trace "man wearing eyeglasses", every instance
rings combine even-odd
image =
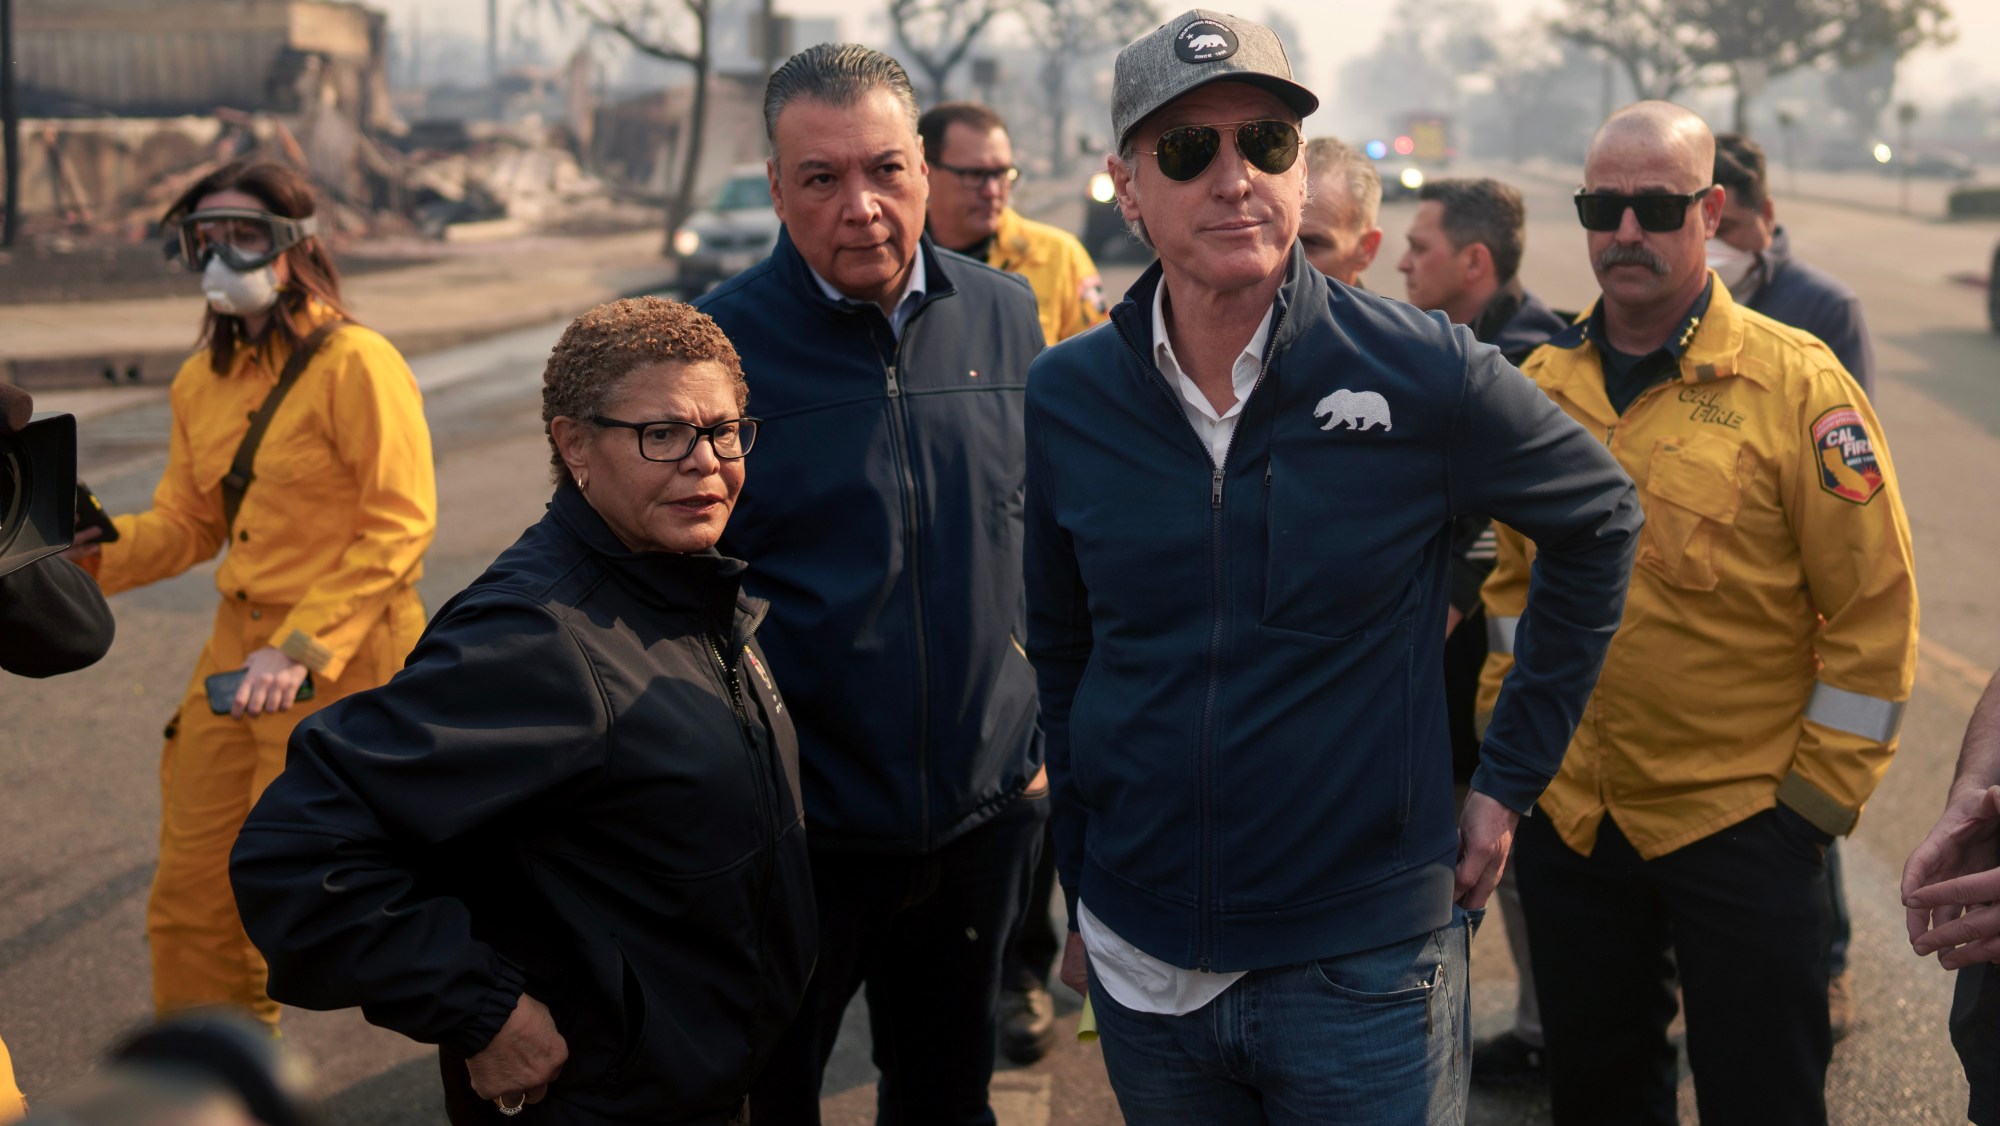
[[[1058,868],[1073,918],[1062,976],[1092,998],[1110,1081],[1127,1123],[1462,1123],[1470,1032],[1466,970],[1470,931],[1502,871],[1515,825],[1554,774],[1617,620],[1639,518],[1631,483],[1600,445],[1469,332],[1400,303],[1327,281],[1298,242],[1305,183],[1298,122],[1316,108],[1269,28],[1214,12],[1191,11],[1123,49],[1115,65],[1113,178],[1123,216],[1161,255],[1099,329],[1052,347],[1030,369],[1026,510],[1029,649],[1040,683],[1055,807]],[[1453,520],[1474,511],[1529,529],[1546,550],[1527,630],[1533,673],[1503,699],[1457,824],[1441,680]]]
[[[940,246],[1026,278],[1033,288],[1047,343],[1054,344],[1103,321],[1106,315],[1097,268],[1079,241],[1062,229],[1024,218],[1011,205],[1012,188],[1019,176],[1005,122],[995,111],[974,102],[948,102],[926,111],[917,126],[929,169],[928,233]]]
[[[1724,204],[1713,182],[1714,138],[1698,116],[1665,102],[1642,102],[1611,116],[1593,139],[1576,203],[1602,296],[1588,316],[1532,355],[1523,369],[1564,411],[1593,431],[1638,483],[1647,516],[1622,625],[1561,770],[1520,832],[1517,871],[1547,1051],[1555,1123],[1675,1123],[1677,1054],[1667,1035],[1678,977],[1702,1121],[1825,1124],[1824,1082],[1829,1056],[1826,846],[1849,831],[1891,759],[1914,668],[1918,612],[1909,531],[1880,423],[1858,385],[1820,341],[1741,306],[1705,262]],[[1483,597],[1494,643],[1481,679],[1480,707],[1503,706],[1531,654],[1520,613],[1553,578],[1519,535],[1504,527]]]

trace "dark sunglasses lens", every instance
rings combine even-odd
[[[1299,145],[1299,137],[1296,129],[1285,121],[1259,121],[1239,125],[1236,136],[1238,147],[1246,161],[1267,174],[1277,174],[1288,170],[1296,161]]]
[[[1578,194],[1575,198],[1580,221],[1585,229],[1599,232],[1616,230],[1622,221],[1623,212],[1628,202],[1627,197],[1599,194]]]
[[[1161,172],[1171,180],[1185,182],[1199,176],[1213,160],[1219,151],[1221,138],[1218,130],[1208,126],[1186,126],[1169,131],[1161,136],[1156,156]]]
[[[1684,225],[1690,205],[1685,197],[1673,195],[1635,197],[1632,202],[1636,217],[1642,229],[1652,232],[1666,232],[1680,230]]]

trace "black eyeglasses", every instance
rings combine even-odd
[[[950,166],[936,161],[931,166],[954,175],[965,189],[974,191],[981,190],[989,182],[1010,185],[1018,179],[1021,171],[1015,165],[998,168],[977,168]]]
[[[1296,162],[1301,140],[1297,126],[1281,120],[1250,121],[1181,126],[1167,131],[1160,136],[1157,148],[1145,153],[1155,156],[1162,174],[1177,182],[1190,181],[1202,174],[1220,152],[1222,130],[1233,131],[1237,150],[1250,165],[1270,175],[1288,171]]]
[[[1679,230],[1684,226],[1689,209],[1715,187],[1711,185],[1690,193],[1652,193],[1631,195],[1578,191],[1574,197],[1581,225],[1587,230],[1599,232],[1617,231],[1627,210],[1632,210],[1641,228],[1650,232],[1667,232]]]
[[[647,460],[658,462],[676,462],[690,456],[700,438],[708,436],[717,457],[723,460],[735,460],[746,456],[754,444],[761,420],[749,417],[727,420],[708,426],[699,426],[686,422],[670,420],[632,422],[596,415],[592,421],[598,426],[630,429],[637,433],[640,455]]]

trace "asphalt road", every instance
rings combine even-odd
[[[2000,226],[1945,225],[1835,205],[1780,202],[1798,253],[1844,277],[1864,296],[1882,367],[1877,399],[1915,528],[1925,620],[1918,692],[1906,716],[1901,753],[1847,851],[1860,1020],[1855,1033],[1837,1049],[1829,1090],[1835,1123],[1960,1123],[1965,1087],[1944,1032],[1950,979],[1907,951],[1894,886],[1902,860],[1937,815],[1969,708],[1985,675],[2000,662],[2000,591],[1991,580],[2000,550],[2000,510],[1990,498],[2000,454],[2000,339],[1984,331],[1982,294],[1952,278],[1983,272]],[[120,640],[98,667],[56,681],[0,683],[0,1003],[0,1028],[30,1095],[50,1092],[86,1073],[103,1047],[149,1014],[143,904],[154,858],[159,734],[182,689],[212,614],[212,567],[115,599]],[[422,591],[433,608],[465,584],[539,512],[549,490],[537,395],[541,363],[559,326],[543,325],[416,362],[438,448],[442,520]],[[317,1063],[333,1124],[424,1124],[443,1121],[429,1050],[368,1026],[354,1013],[288,1013],[287,1038]],[[994,1104],[1008,1126],[1118,1122],[1094,1049],[1066,1042],[1047,1062],[996,1076]],[[143,506],[163,462],[163,407],[100,414],[85,427],[83,470],[113,512]],[[1524,279],[1558,307],[1578,308],[1591,298],[1590,275],[1559,171],[1513,177],[1530,193],[1531,231]],[[873,1120],[864,1011],[857,1005],[827,1081],[827,1121],[845,1124]],[[1475,1021],[1482,1035],[1505,1027],[1513,978],[1498,925],[1485,927],[1475,947]],[[1472,1123],[1545,1122],[1538,1099],[1475,1093]],[[1411,206],[1389,205],[1382,262],[1368,276],[1377,291],[1401,294],[1394,266]],[[1107,267],[1107,293],[1120,294],[1137,269]],[[1047,216],[1074,225],[1075,204]]]

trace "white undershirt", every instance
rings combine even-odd
[[[893,335],[899,340],[906,324],[925,293],[927,278],[922,252],[920,247],[903,290],[892,307],[894,311],[888,318]],[[869,306],[877,303],[852,298],[844,294],[809,266],[808,271],[824,295],[835,301],[854,306]]]
[[[1233,363],[1231,374],[1234,403],[1219,414],[1203,392],[1183,370],[1172,350],[1165,319],[1166,281],[1163,275],[1156,290],[1152,311],[1152,324],[1155,364],[1161,372],[1179,391],[1184,412],[1196,431],[1208,445],[1214,466],[1221,466],[1244,404],[1261,371],[1264,350],[1273,325],[1275,305],[1268,309],[1251,339]]]
[[[1137,1012],[1183,1015],[1205,1006],[1244,976],[1244,971],[1213,973],[1182,968],[1147,954],[1115,933],[1079,901],[1078,929],[1090,959],[1090,973],[1121,1006]],[[1181,368],[1172,351],[1165,320],[1165,277],[1156,290],[1152,313],[1155,363],[1163,375],[1178,388],[1186,417],[1207,444],[1213,465],[1221,467],[1245,402],[1260,374],[1265,346],[1274,322],[1275,303],[1267,311],[1253,336],[1231,368],[1234,402],[1220,414]]]

